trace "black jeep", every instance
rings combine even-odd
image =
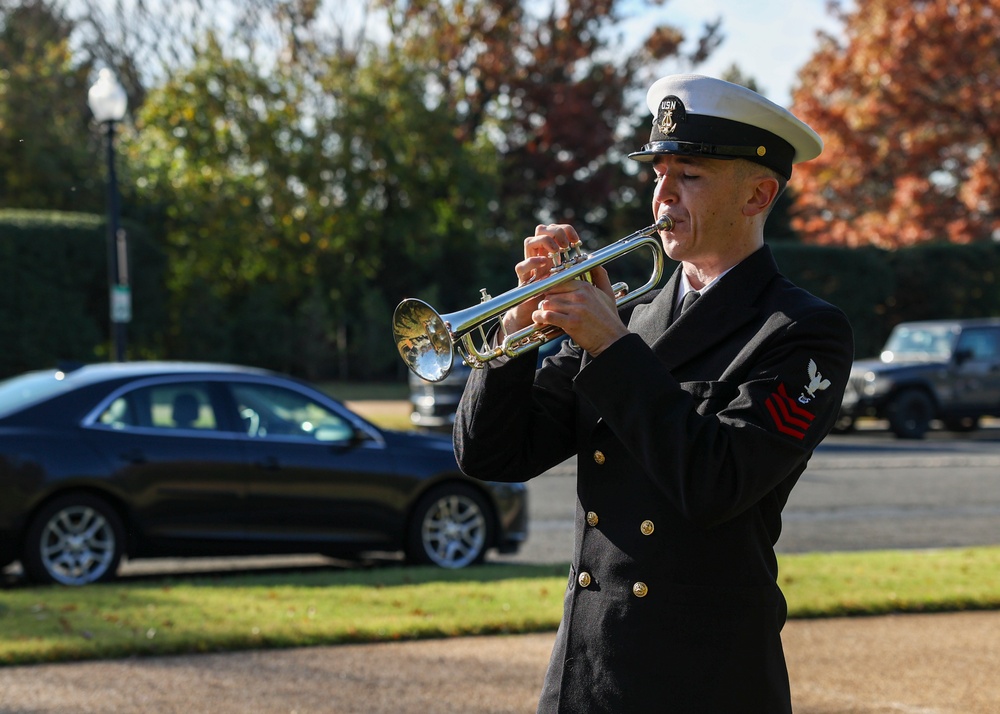
[[[890,430],[899,438],[918,439],[924,436],[934,419],[940,420],[946,429],[954,431],[975,430],[982,416],[1000,416],[1000,318],[927,321],[901,323],[893,329],[879,358],[855,361],[835,431],[850,431],[856,418],[869,416],[888,420]]]

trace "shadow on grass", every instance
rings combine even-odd
[[[159,576],[151,579],[155,585],[174,583],[196,586],[212,586],[247,587],[270,586],[320,587],[355,586],[386,587],[435,583],[482,583],[516,579],[529,579],[563,577],[568,573],[569,564],[521,564],[491,563],[454,570],[430,566],[414,566],[382,563],[375,567],[365,565],[347,568],[335,565],[291,569],[269,569],[250,572],[233,572],[208,574]]]
[[[511,579],[528,579],[566,576],[569,567],[568,563],[548,564],[525,564],[491,563],[455,570],[440,568],[433,566],[410,566],[393,559],[371,559],[359,561],[332,560],[326,563],[233,568],[229,567],[214,571],[201,567],[173,570],[169,572],[150,572],[123,575],[107,584],[119,587],[157,587],[180,584],[210,587],[226,586],[245,587],[286,585],[300,587],[329,587],[359,585],[382,587],[428,583],[493,582]],[[49,586],[39,586],[25,580],[20,572],[8,571],[0,582],[0,590],[36,589],[43,591]]]

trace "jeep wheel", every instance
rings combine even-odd
[[[954,417],[943,421],[947,430],[958,433],[965,433],[975,431],[979,425],[979,421],[978,417]]]
[[[851,416],[840,415],[834,424],[831,431],[835,434],[845,434],[854,432],[856,427],[855,419]]]
[[[922,439],[930,427],[930,422],[934,415],[933,403],[925,393],[911,390],[902,393],[893,399],[887,410],[887,415],[891,431],[900,439]]]

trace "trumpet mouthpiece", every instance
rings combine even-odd
[[[674,226],[674,220],[669,215],[665,214],[657,219],[655,226],[657,231],[672,231]]]

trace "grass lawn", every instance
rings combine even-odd
[[[201,577],[76,588],[11,588],[0,594],[0,665],[117,657],[286,647],[499,633],[507,634],[554,630],[559,622],[567,565],[486,565],[455,572],[432,568],[386,567],[368,570]],[[791,555],[780,557],[780,583],[788,601],[790,618],[1000,608],[1000,547],[968,549]]]

